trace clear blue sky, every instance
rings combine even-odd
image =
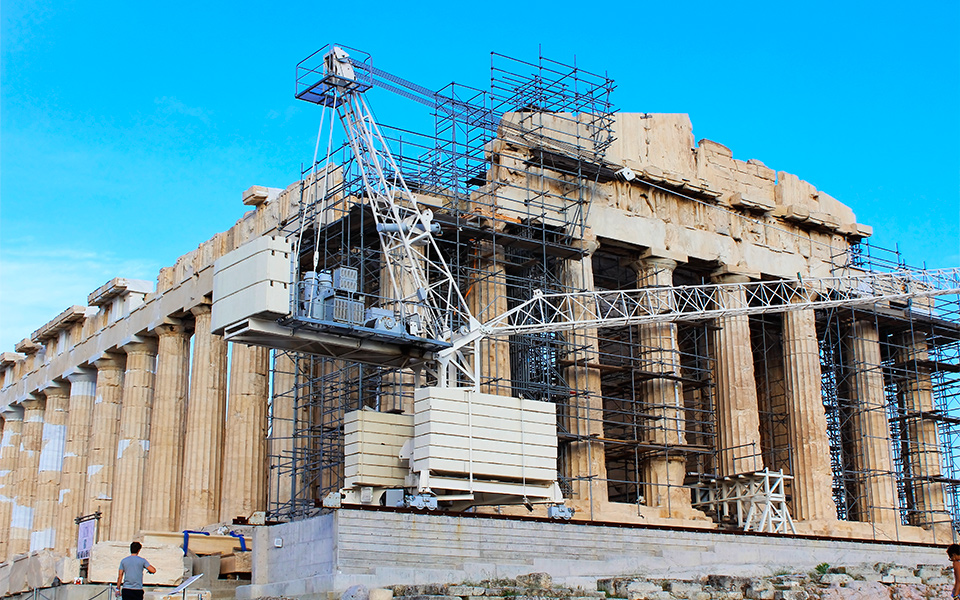
[[[739,159],[757,158],[772,168],[795,173],[852,207],[861,221],[875,227],[877,245],[899,245],[908,261],[933,266],[960,266],[960,10],[957,2],[870,3],[579,3],[452,2],[430,3],[97,2],[12,0],[2,4],[0,118],[0,351],[7,349],[113,276],[154,279],[158,269],[233,223],[242,213],[241,192],[252,184],[286,187],[312,155],[320,109],[293,99],[294,67],[299,60],[332,40],[371,52],[377,66],[435,89],[453,80],[483,88],[487,82],[490,50],[534,61],[540,44],[545,56],[609,74],[619,83],[613,99],[622,112],[689,112],[696,136],[725,143]],[[401,124],[406,108],[421,109],[383,94],[371,98],[382,121]]]

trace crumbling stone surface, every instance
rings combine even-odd
[[[467,582],[457,585],[440,584],[391,586],[395,597],[399,600],[592,600],[599,598],[613,600],[924,600],[947,597],[953,579],[947,577],[950,569],[936,565],[920,565],[913,567],[889,564],[877,564],[872,566],[838,567],[819,569],[815,572],[782,573],[757,577],[709,575],[694,579],[667,579],[637,575],[598,579],[596,592],[557,585],[547,574],[537,573],[520,576],[513,580]]]

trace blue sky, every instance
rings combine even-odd
[[[320,109],[293,99],[295,63],[332,40],[371,52],[377,66],[434,89],[454,80],[481,88],[488,83],[490,50],[534,61],[540,48],[547,57],[611,75],[618,83],[613,101],[624,112],[687,112],[697,137],[725,143],[739,159],[757,158],[772,168],[795,173],[853,208],[860,221],[874,226],[877,245],[900,248],[909,262],[934,267],[960,265],[960,4],[954,2],[874,3],[551,3],[524,9],[517,3],[303,3],[197,2],[137,3],[10,0],[2,5],[0,44],[0,351],[7,350],[71,304],[85,304],[87,294],[113,276],[155,279],[157,270],[230,225],[242,214],[241,192],[253,184],[283,187],[296,180],[301,163],[311,159]],[[383,93],[371,98],[380,120],[399,124],[419,106]]]

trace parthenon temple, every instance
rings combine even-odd
[[[588,325],[552,331],[542,326],[477,341],[478,382],[468,414],[449,409],[459,398],[420,384],[432,376],[416,362],[438,349],[405,342],[403,360],[376,363],[346,350],[318,351],[334,335],[290,324],[289,307],[303,302],[304,280],[334,273],[343,307],[357,305],[364,317],[342,321],[383,342],[403,312],[387,291],[413,285],[391,274],[364,195],[361,170],[341,151],[284,189],[254,185],[242,193],[245,215],[147,281],[117,276],[89,294],[84,305],[70,306],[0,356],[0,563],[45,550],[70,558],[78,552],[78,522],[96,515],[96,542],[126,542],[151,534],[254,526],[253,589],[282,579],[278,528],[355,509],[372,523],[429,505],[431,516],[498,514],[500,519],[556,516],[583,523],[767,532],[771,535],[910,544],[950,544],[960,531],[960,307],[956,293],[830,305],[830,294],[802,283],[901,269],[897,256],[869,245],[872,228],[857,221],[853,209],[795,175],[736,157],[722,143],[696,138],[687,114],[618,113],[595,94],[546,87],[529,98],[505,83],[494,133],[448,116],[450,128],[468,132],[464,140],[445,137],[442,118],[434,135],[406,136],[395,151],[397,170],[440,230],[432,256],[442,255],[474,317],[484,324],[538,295],[626,290],[671,290],[662,311],[685,309],[684,286],[713,290],[712,304],[759,305],[750,285],[791,280],[795,307],[622,324],[587,319]],[[470,442],[445,454],[433,447],[462,430]],[[231,283],[232,266],[241,264],[250,286]],[[571,71],[602,93],[607,80]],[[403,136],[383,125],[389,144]],[[764,516],[737,514],[746,505]]]

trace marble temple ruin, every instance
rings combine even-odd
[[[383,504],[377,489],[403,488],[410,469],[398,454],[420,423],[415,371],[405,364],[375,365],[301,351],[295,346],[248,345],[213,313],[219,294],[214,274],[234,252],[260,243],[288,266],[290,246],[306,272],[348,265],[358,273],[360,302],[388,307],[384,266],[346,162],[334,162],[323,177],[314,170],[285,189],[253,185],[242,194],[245,216],[159,272],[155,282],[117,277],[88,294],[86,305],[68,307],[0,357],[0,563],[43,550],[71,558],[78,552],[78,518],[97,515],[97,542],[127,542],[149,534],[292,522],[348,507],[323,502],[346,487],[375,490],[363,503]],[[701,530],[744,529],[716,496],[772,480],[781,487],[779,535],[926,544],[947,544],[957,539],[960,336],[957,295],[843,307],[817,306],[796,310],[525,334],[479,341],[480,392],[518,399],[521,419],[526,401],[551,403],[546,422],[556,444],[542,451],[546,465],[519,477],[557,483],[574,522],[640,524]],[[739,160],[722,143],[696,138],[688,115],[635,113],[535,108],[518,102],[473,152],[461,151],[475,179],[408,178],[408,184],[444,229],[438,242],[474,315],[484,323],[540,291],[566,292],[811,279],[865,272],[877,266],[863,249],[873,230],[857,220],[852,209],[804,180],[755,160]],[[547,504],[493,499],[480,505],[441,497],[440,511],[546,516]],[[358,463],[351,456],[351,434],[366,424],[394,441],[382,463]],[[298,291],[288,271],[269,284],[283,299]],[[310,203],[321,184],[337,194],[319,210]],[[402,167],[409,173],[424,173],[424,162]],[[795,302],[817,299],[800,287]],[[503,471],[503,482],[519,485],[512,471]],[[591,145],[589,156],[569,149]],[[734,285],[717,293],[744,294]]]

